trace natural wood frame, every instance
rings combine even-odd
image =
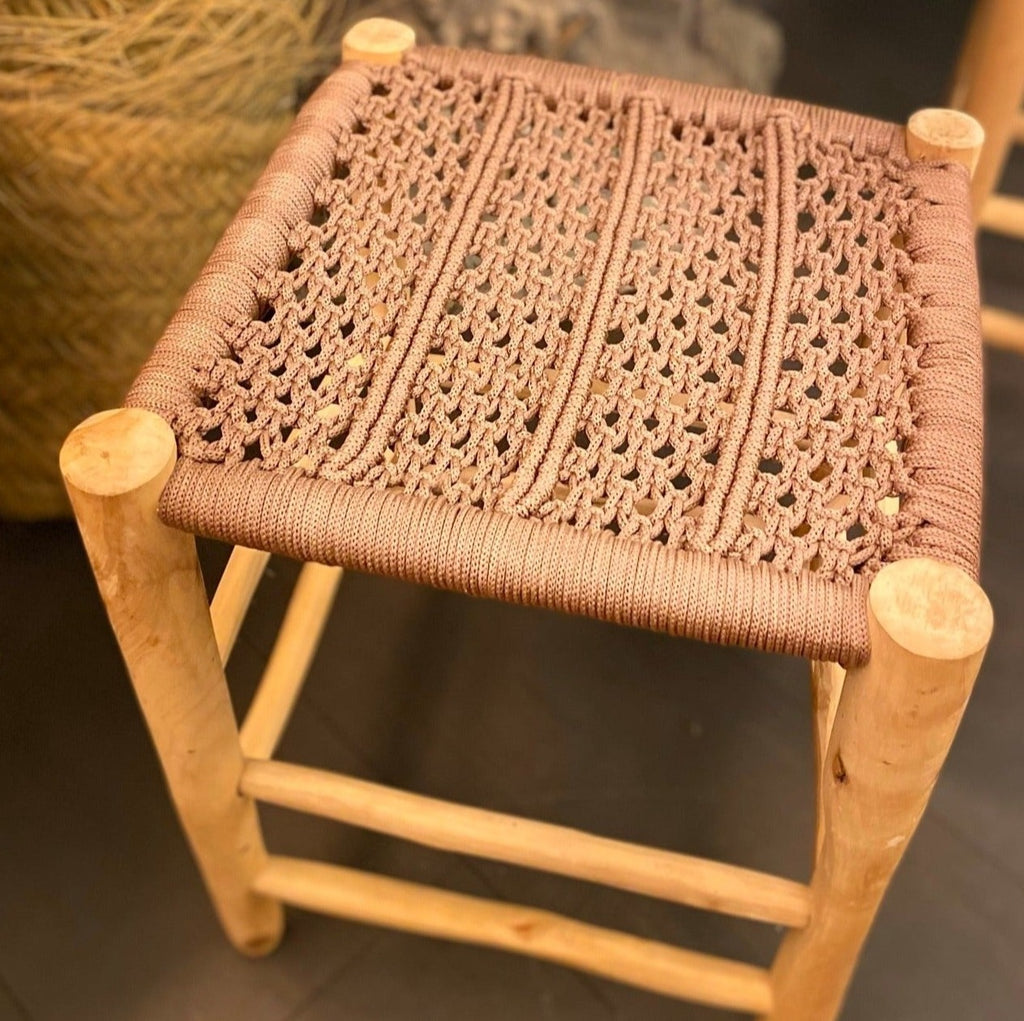
[[[232,711],[223,668],[267,559],[260,551],[235,549],[211,607],[206,598],[192,537],[161,524],[156,505],[177,457],[175,435],[161,417],[132,408],[94,415],[71,433],[61,453],[61,468],[88,554],[186,834],[226,933],[239,950],[254,955],[270,952],[282,934],[284,902],[370,923],[498,947],[552,960],[662,993],[757,1015],[769,1021],[824,1021],[836,1017],[860,950],[883,894],[925,807],[966,705],[991,633],[992,611],[982,589],[956,567],[923,558],[885,566],[870,586],[868,616],[873,651],[869,662],[845,672],[836,664],[812,664],[818,807],[813,876],[809,886],[740,868],[395,791],[372,783],[269,761],[294,704],[331,606],[341,571],[313,563],[305,566],[261,686],[240,734]],[[669,900],[791,927],[770,971],[640,939],[528,908],[485,901],[324,864],[269,856],[263,844],[255,806],[258,800],[315,813],[433,846],[525,865]],[[949,111],[928,111],[907,125],[911,157],[977,161],[976,123]],[[346,35],[346,56],[391,60],[412,42],[408,30],[374,19]]]

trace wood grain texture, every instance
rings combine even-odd
[[[480,944],[541,958],[674,997],[752,1013],[769,1010],[772,1000],[768,975],[763,969],[677,948],[576,921],[532,908],[495,902],[317,862],[272,856],[265,870],[256,878],[255,887],[267,895],[301,907],[367,923],[465,942]]]
[[[159,522],[156,503],[175,463],[176,443],[170,428],[159,416],[139,410],[119,410],[92,416],[70,434],[61,452],[60,466],[92,569],[170,788],[171,795],[222,924],[234,945],[248,955],[262,955],[275,948],[283,929],[283,912],[275,901],[251,891],[251,879],[265,866],[266,856],[253,802],[237,793],[242,761],[237,729],[216,642],[193,538]]]
[[[998,183],[1019,124],[1019,111],[1024,95],[1024,15],[1019,0],[976,0],[957,66],[950,95],[950,105],[975,117],[985,129],[986,143],[972,182],[972,200],[976,215],[980,215]]]
[[[786,879],[722,863],[596,836],[577,830],[429,798],[341,775],[280,762],[247,761],[240,788],[254,799],[309,812],[445,850],[474,855],[600,883],[696,907],[789,926],[803,926],[809,918],[809,893],[804,885]]]

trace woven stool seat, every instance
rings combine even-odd
[[[959,166],[908,161],[902,127],[780,100],[517,58],[417,47],[393,67],[346,65],[310,99],[141,373],[127,402],[163,414],[177,433],[180,457],[161,504],[164,520],[188,531],[310,560],[702,638],[846,662],[868,656],[865,601],[868,583],[886,562],[924,554],[977,573],[981,490],[981,381],[978,303],[967,173]]]

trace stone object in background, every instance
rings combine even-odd
[[[436,43],[502,52],[533,53],[544,57],[770,93],[781,70],[784,48],[781,30],[769,16],[740,0],[641,0],[634,2],[607,0],[415,0],[412,11]]]

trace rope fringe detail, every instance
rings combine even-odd
[[[908,163],[898,127],[788,102],[538,61],[422,48],[393,68],[343,67],[312,98],[172,323],[128,399],[167,416],[179,436],[181,456],[161,508],[168,523],[226,540],[503,599],[558,608],[667,632],[846,662],[868,656],[864,594],[883,563],[928,554],[977,573],[980,517],[981,412],[978,301],[966,176],[959,168]]]

